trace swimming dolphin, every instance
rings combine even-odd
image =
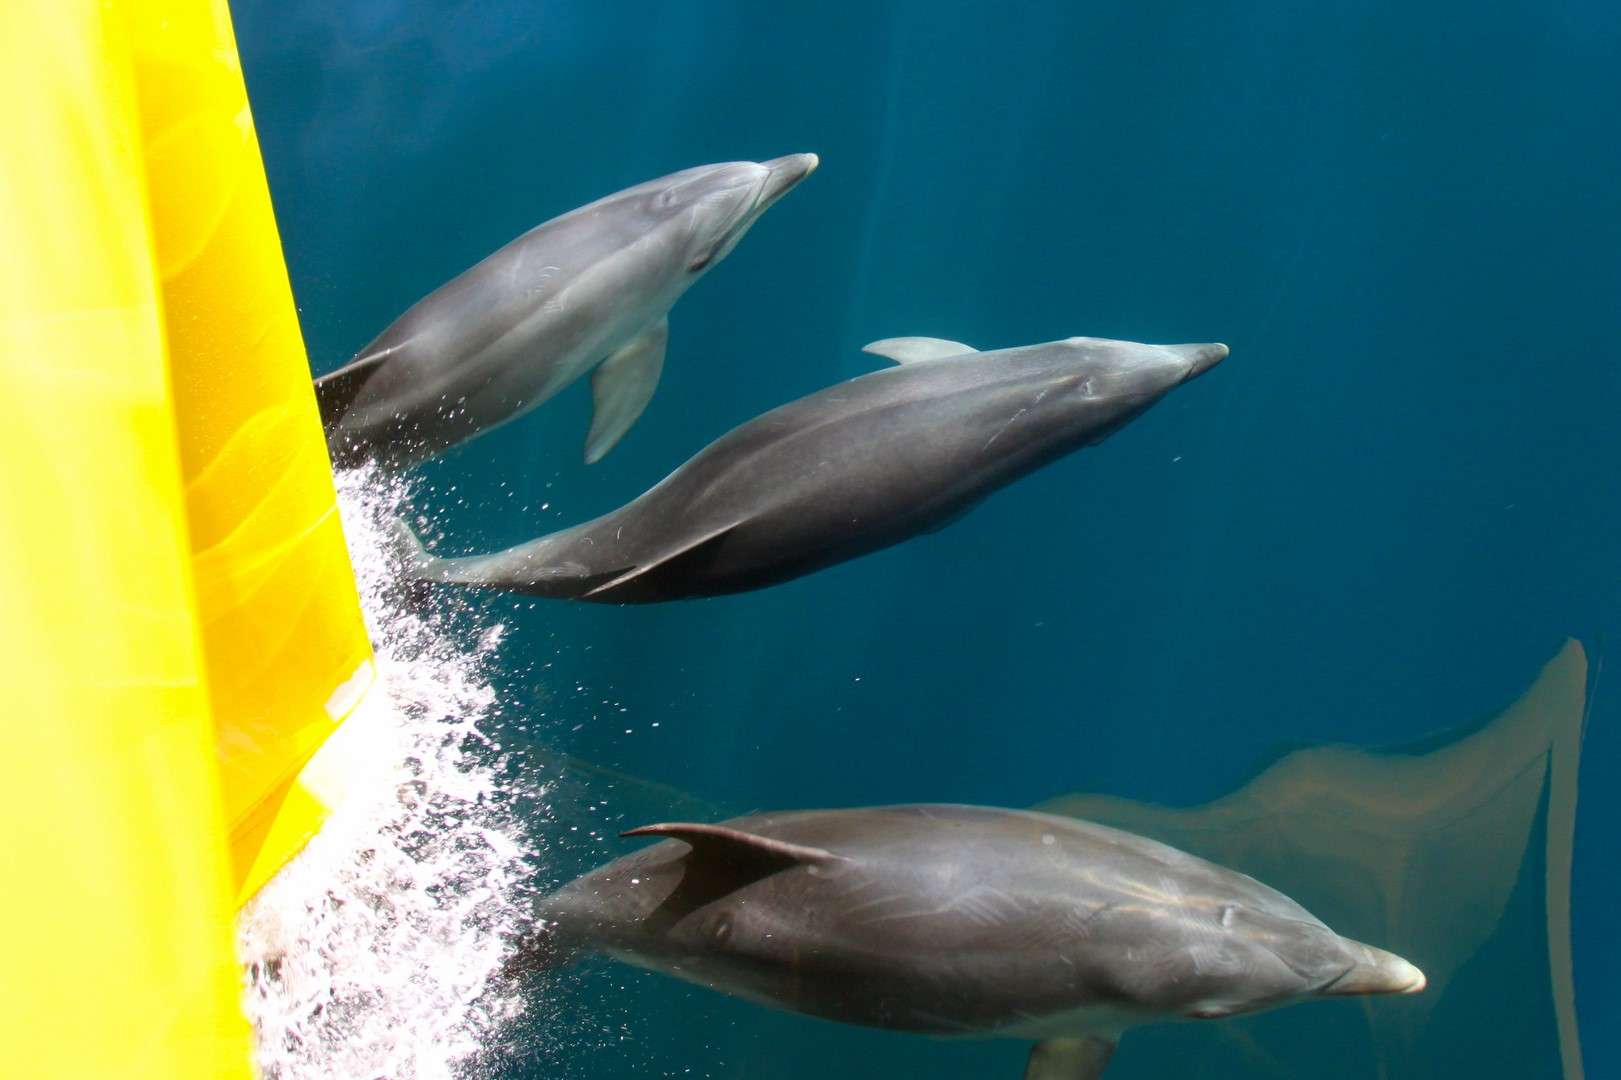
[[[1415,993],[1427,982],[1417,967],[1390,953],[1340,936],[1287,897],[1244,875],[1126,831],[1040,813],[949,804],[750,815],[715,825],[670,822],[633,829],[623,835],[669,837],[577,879],[538,903],[539,933],[514,968],[546,969],[587,949],[766,1005],[853,1024],[943,1036],[1006,1036],[1039,1040],[1028,1059],[1027,1080],[1089,1080],[1100,1075],[1124,1029],[1149,1022],[1230,1017],[1324,996]]]
[[[898,361],[900,366],[855,378],[766,413],[719,438],[638,499],[600,518],[491,555],[435,560],[416,547],[412,575],[423,581],[514,590],[539,596],[617,603],[662,601],[741,591],[778,583],[940,528],[1004,485],[1080,447],[1095,444],[1146,410],[1168,391],[1218,364],[1229,352],[1222,344],[1156,346],[1087,337],[989,352],[935,339],[905,338],[872,343],[865,350]]]
[[[817,168],[815,154],[794,154],[762,163],[736,162],[695,167],[621,191],[546,222],[518,238],[413,305],[346,366],[315,381],[334,465],[344,467],[371,460],[395,467],[409,466],[532,410],[592,368],[594,414],[584,453],[588,464],[601,458],[633,424],[653,395],[664,361],[668,311],[690,285],[728,254],[763,212]]]

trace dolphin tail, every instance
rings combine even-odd
[[[405,605],[418,615],[426,615],[430,607],[433,579],[431,572],[440,560],[430,554],[410,526],[400,517],[396,516],[392,521],[389,537],[392,556],[397,560],[401,570],[400,585]]]
[[[403,574],[407,579],[424,584],[445,584],[486,585],[469,567],[477,562],[477,557],[461,558],[441,558],[428,552],[419,538],[403,518],[396,516],[393,520],[389,538],[395,558],[399,560]]]
[[[496,554],[441,558],[428,552],[412,529],[398,516],[392,522],[390,540],[402,579],[412,590],[407,600],[418,613],[426,612],[429,596],[439,584],[518,592],[546,598],[591,598],[590,589],[608,579],[623,576],[621,568],[592,575],[570,562],[551,559],[548,554],[553,544],[566,543],[573,531],[566,529]],[[508,580],[502,576],[501,561],[516,556],[525,564],[527,577],[520,580]]]
[[[426,550],[419,538],[403,518],[396,516],[392,522],[389,538],[396,556],[401,561],[402,567],[407,576],[420,579],[440,561]]]

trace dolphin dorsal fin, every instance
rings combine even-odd
[[[718,857],[740,862],[766,861],[784,866],[802,863],[819,864],[842,860],[841,856],[824,849],[766,837],[723,825],[674,822],[647,825],[621,832],[621,837],[658,836],[683,841],[704,857]]]
[[[386,349],[357,358],[346,365],[313,381],[320,414],[324,425],[330,428],[347,412],[357,395],[367,382],[379,369],[382,362],[394,349]]]
[[[863,347],[862,351],[884,357],[900,364],[906,364],[945,357],[976,353],[977,349],[959,342],[929,337],[897,337],[873,342]]]

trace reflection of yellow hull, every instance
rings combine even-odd
[[[6,670],[6,775],[0,778],[0,909],[6,936],[0,1031],[8,1077],[206,1077],[251,1076],[232,937],[234,910],[319,828],[327,808],[298,781],[299,770],[369,688],[372,670],[294,310],[224,0],[54,0],[0,5],[0,38],[10,46],[0,74],[0,379],[5,421],[0,427],[0,651]]]

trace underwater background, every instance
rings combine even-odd
[[[499,598],[485,605],[506,630],[497,682],[504,738],[592,764],[547,799],[542,885],[632,848],[612,833],[660,816],[917,800],[1028,806],[1079,791],[1180,808],[1220,799],[1299,746],[1435,747],[1505,711],[1569,637],[1586,646],[1590,692],[1570,890],[1576,1003],[1587,1076],[1621,1075],[1621,870],[1610,831],[1621,823],[1621,705],[1600,671],[1621,619],[1621,373],[1621,8],[1597,3],[917,3],[827,4],[237,0],[231,6],[305,336],[316,372],[337,367],[415,300],[532,225],[609,192],[692,164],[816,151],[823,165],[675,307],[663,383],[644,417],[601,464],[580,463],[590,404],[585,385],[426,467],[419,499],[443,553],[486,551],[600,514],[637,495],[714,437],[771,407],[880,366],[861,344],[914,333],[998,348],[1077,335],[1229,343],[1231,359],[1109,440],[1024,479],[941,532],[771,590],[708,601],[625,608]],[[1125,1038],[1108,1077],[1312,1076],[1563,1077],[1546,940],[1542,817],[1529,842],[1494,822],[1438,845],[1431,877],[1467,879],[1496,842],[1519,868],[1491,935],[1410,1024],[1384,1022],[1414,1001],[1314,1003],[1232,1023],[1143,1029]],[[472,1069],[489,1077],[1018,1077],[1024,1043],[931,1041],[775,1013],[618,965],[598,962],[536,987],[528,1015]]]

